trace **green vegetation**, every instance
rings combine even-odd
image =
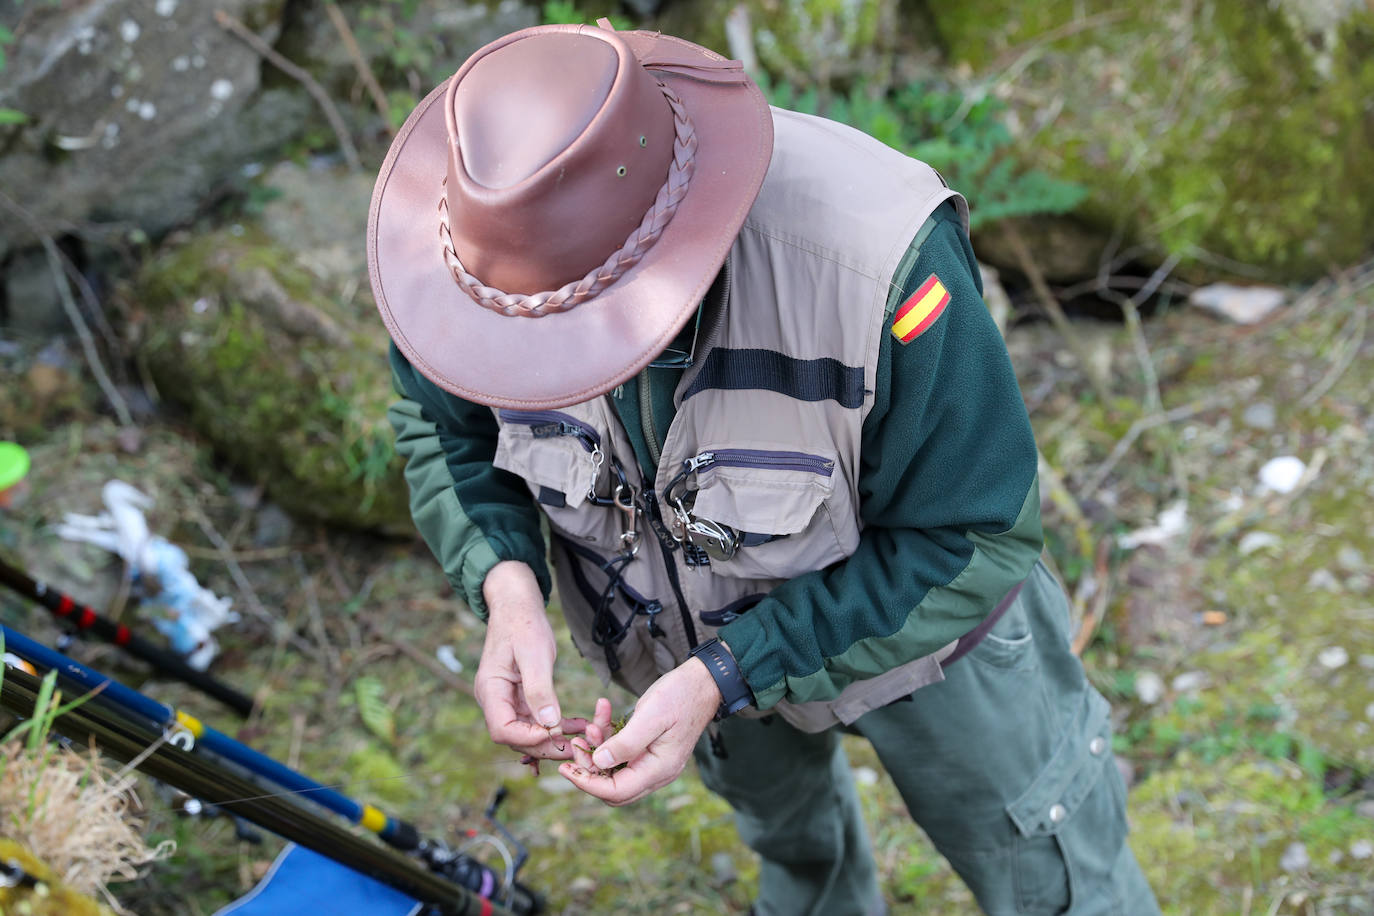
[[[762,82],[772,104],[805,113],[822,115],[855,127],[898,150],[931,165],[969,199],[973,227],[1016,216],[1072,211],[1087,195],[1087,188],[1021,165],[1015,157],[1013,139],[1002,118],[1007,106],[992,96],[973,98],[958,90],[931,82],[914,82],[892,91],[876,95],[868,86],[856,86],[843,95],[827,95],[814,88],[799,91],[786,83],[774,85],[765,78]]]

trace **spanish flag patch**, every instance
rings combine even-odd
[[[929,328],[941,315],[950,299],[950,295],[943,284],[934,273],[905,302],[897,311],[891,330],[893,335],[903,344],[909,343]]]

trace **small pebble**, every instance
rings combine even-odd
[[[710,863],[714,879],[719,884],[724,884],[732,882],[737,878],[738,872],[732,856],[724,852],[717,852],[711,856]]]
[[[1368,799],[1357,804],[1355,810],[1358,815],[1374,820],[1374,799]]]
[[[1352,858],[1359,860],[1365,860],[1374,857],[1374,842],[1367,840],[1362,840],[1352,843],[1349,851]]]
[[[1173,680],[1172,687],[1176,693],[1187,693],[1199,690],[1209,685],[1210,679],[1206,672],[1197,671],[1182,673]]]
[[[1261,489],[1284,494],[1291,492],[1296,488],[1307,468],[1305,462],[1294,456],[1282,456],[1270,460],[1261,467],[1259,474]]]
[[[1340,583],[1333,573],[1329,569],[1321,568],[1313,572],[1306,583],[1309,588],[1335,592],[1340,590]]]
[[[1237,547],[1238,551],[1243,557],[1262,549],[1280,546],[1282,542],[1280,537],[1270,532],[1255,531],[1248,533],[1242,537]]]
[[[1310,857],[1304,844],[1300,842],[1294,842],[1288,846],[1282,855],[1279,862],[1280,868],[1286,872],[1292,873],[1306,870],[1311,864]]]
[[[1374,670],[1374,654],[1361,654],[1358,658],[1358,664],[1363,668],[1367,670]]]
[[[1318,661],[1324,667],[1331,670],[1341,668],[1349,662],[1350,658],[1348,651],[1344,647],[1336,646],[1322,650],[1318,655]]]
[[[862,766],[854,769],[853,773],[856,783],[861,786],[871,786],[877,783],[879,778],[878,774],[873,768]]]
[[[1138,674],[1135,680],[1134,689],[1137,698],[1146,705],[1154,705],[1162,699],[1165,689],[1164,682],[1159,675],[1153,672],[1146,671]]]
[[[568,889],[571,894],[576,895],[582,895],[589,894],[595,891],[597,887],[597,882],[591,876],[581,875],[572,880],[569,884]]]
[[[1276,414],[1274,406],[1270,402],[1260,401],[1248,405],[1243,412],[1242,419],[1247,426],[1258,429],[1267,430],[1274,428],[1276,421]]]
[[[1366,565],[1364,557],[1360,550],[1350,545],[1346,545],[1340,548],[1337,555],[1337,565],[1343,570],[1350,573],[1357,573],[1366,571]]]
[[[1248,325],[1258,323],[1283,304],[1287,297],[1286,291],[1277,287],[1259,286],[1243,286],[1226,283],[1215,283],[1195,289],[1189,296],[1189,304],[1201,308],[1235,323]]]

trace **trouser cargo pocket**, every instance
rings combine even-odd
[[[1122,783],[1111,752],[1109,705],[1095,690],[1085,692],[1082,708],[1053,755],[1023,793],[1005,808],[1016,829],[1012,864],[1020,913],[1116,912],[1120,903],[1099,897],[1111,894],[1112,878],[1126,835]],[[1084,907],[1091,897],[1096,906]]]

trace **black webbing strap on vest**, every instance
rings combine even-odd
[[[683,401],[704,390],[770,390],[798,400],[810,402],[834,400],[845,408],[860,408],[865,403],[864,368],[848,366],[833,358],[798,359],[776,351],[763,349],[735,349],[716,347],[709,352],[699,372],[683,395]]]

